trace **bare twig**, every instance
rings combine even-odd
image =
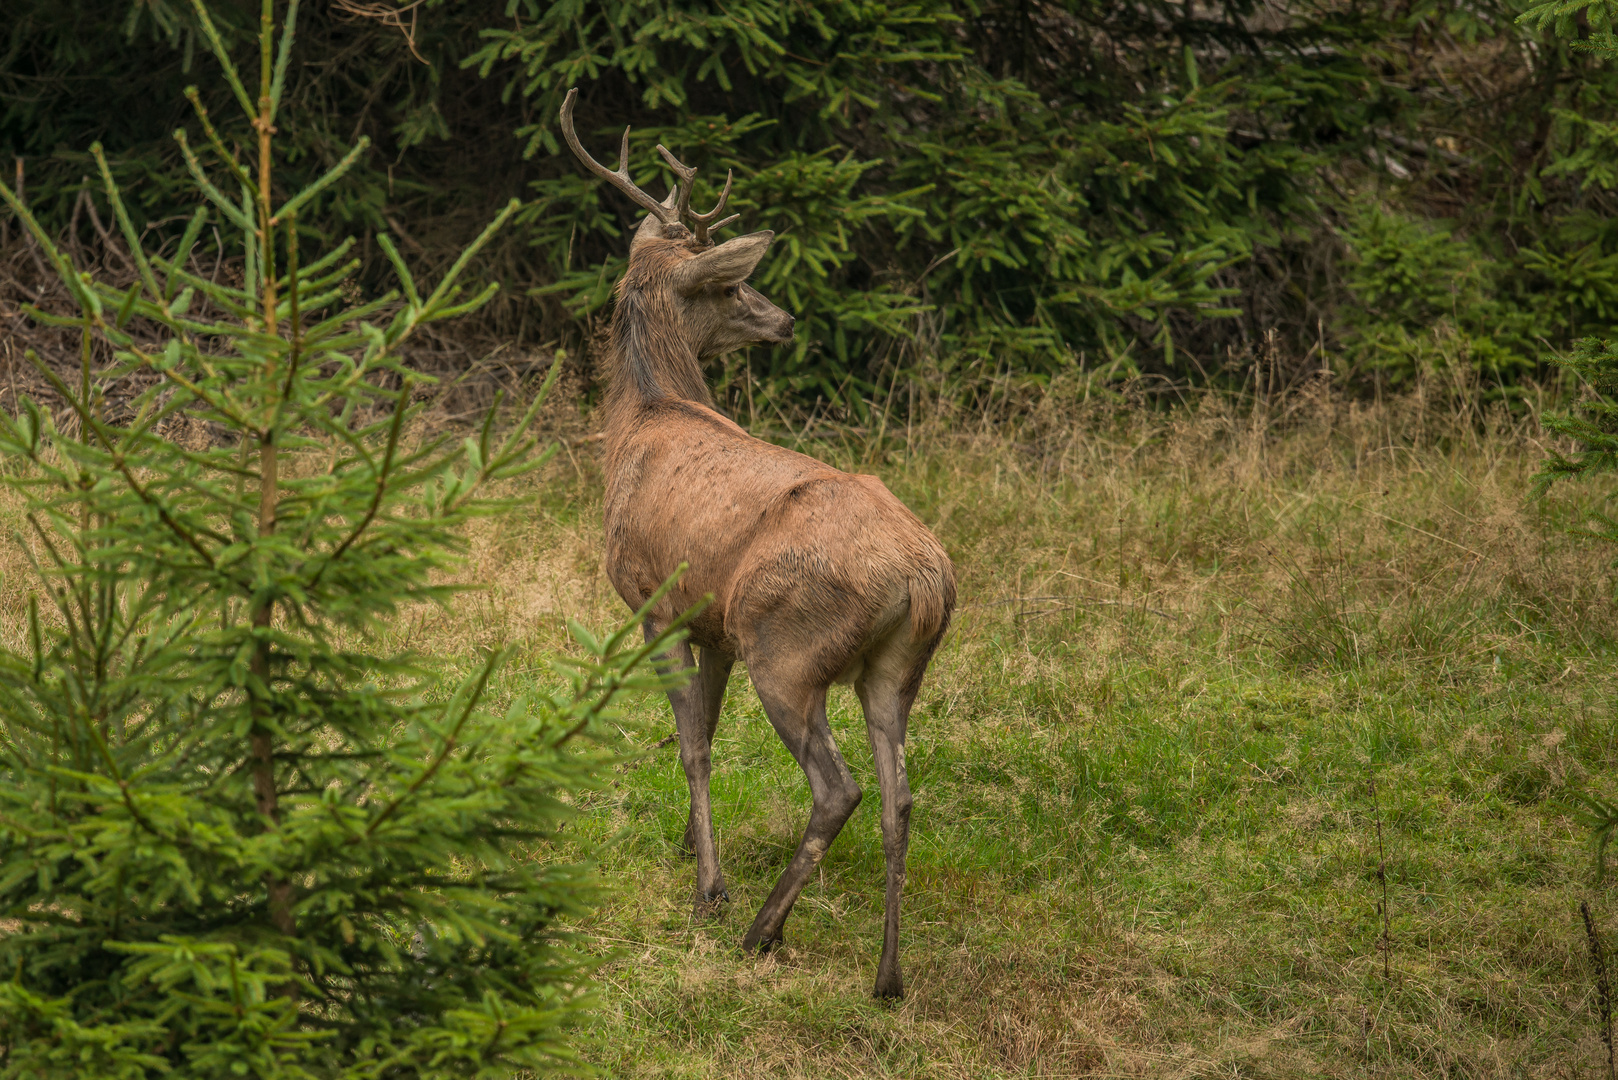
[[[410,249],[419,255],[429,254],[420,242],[414,238],[394,215],[385,215],[385,219],[389,226],[394,230]]]
[[[412,53],[419,62],[432,66],[418,51],[415,39],[417,11],[427,0],[418,0],[399,6],[377,0],[333,0],[332,7],[337,11],[352,18],[374,20],[400,31]],[[407,13],[410,17],[408,27],[403,18]]]

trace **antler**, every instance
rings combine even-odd
[[[678,178],[676,205],[672,207],[641,190],[628,176],[629,130],[626,126],[621,146],[619,168],[615,171],[608,170],[585,151],[575,131],[572,115],[578,89],[573,88],[568,91],[560,111],[562,133],[570,148],[585,167],[620,190],[665,225],[670,225],[688,218],[697,244],[710,244],[710,232],[716,232],[740,217],[735,214],[711,225],[725,207],[732,186],[733,174],[728,170],[724,188],[714,208],[705,214],[690,212],[690,200],[696,169],[686,166],[660,144],[657,150]]]
[[[689,205],[696,169],[685,165],[660,143],[656,149],[680,180],[677,186],[679,193],[677,212],[681,218],[689,218],[696,242],[703,245],[709,242],[710,223],[723,211],[731,189],[733,174],[728,169],[725,186],[714,208],[705,214],[691,213]],[[711,231],[716,232],[741,216],[732,215],[711,226]]]
[[[618,171],[608,170],[585,151],[575,132],[572,113],[578,90],[572,87],[568,92],[560,111],[561,127],[565,140],[575,155],[586,168],[621,191],[665,225],[676,223],[688,204],[689,194],[682,191],[678,210],[669,207],[641,189],[630,178],[628,172],[630,127],[626,127],[622,141]]]

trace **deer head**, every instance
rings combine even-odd
[[[630,267],[619,287],[621,299],[633,292],[652,293],[660,308],[672,306],[676,332],[698,358],[708,358],[755,344],[782,344],[792,341],[794,317],[777,307],[745,282],[771,245],[774,233],[764,230],[715,245],[710,235],[739,218],[737,214],[717,221],[727,202],[733,178],[730,172],[716,206],[705,214],[690,210],[692,184],[697,170],[683,164],[660,144],[657,150],[678,178],[666,199],[660,201],[640,188],[628,176],[629,128],[625,128],[617,171],[607,169],[584,150],[575,131],[572,113],[578,90],[570,89],[560,110],[561,129],[568,146],[587,169],[622,192],[648,213],[638,226],[630,250]]]

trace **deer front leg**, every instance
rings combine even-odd
[[[735,658],[732,654],[705,646],[699,652],[699,674],[692,684],[700,687],[703,723],[701,732],[691,740],[700,759],[700,767],[706,776],[711,769],[711,747]],[[697,852],[697,837],[705,831],[711,840],[714,836],[711,818],[711,800],[708,783],[704,781],[701,799],[692,797],[683,843],[685,854],[695,856]],[[706,820],[702,825],[698,823],[699,800]],[[683,732],[681,736],[682,749],[686,741]]]
[[[733,658],[721,652],[703,650],[702,664],[686,687],[669,691],[680,748],[681,762],[688,782],[690,806],[684,844],[697,858],[697,881],[694,897],[694,913],[699,917],[714,914],[719,904],[729,899],[718,861],[710,802],[711,742]],[[689,642],[682,642],[670,649],[670,654],[684,669],[697,668]],[[649,641],[656,630],[649,622],[645,628]]]
[[[764,951],[781,941],[785,918],[828,849],[863,797],[832,738],[826,716],[826,687],[773,687],[754,669],[753,681],[773,727],[801,766],[809,782],[813,801],[809,822],[796,853],[758,913],[743,942],[743,949]]]

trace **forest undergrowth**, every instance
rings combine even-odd
[[[795,847],[808,813],[807,787],[738,669],[715,742],[714,815],[732,902],[717,920],[692,919],[693,866],[677,853],[687,802],[666,701],[639,702],[623,734],[639,750],[569,828],[601,852],[613,900],[579,929],[602,960],[597,1020],[580,1035],[587,1058],[618,1077],[1598,1076],[1606,1065],[1579,901],[1610,934],[1618,925],[1618,885],[1597,885],[1570,792],[1618,796],[1618,608],[1609,551],[1568,534],[1616,490],[1610,479],[1531,496],[1546,444],[1533,412],[1477,411],[1467,387],[1428,377],[1411,393],[1377,402],[1340,397],[1325,379],[1279,395],[1191,396],[1167,405],[1060,381],[1001,415],[935,406],[856,430],[730,404],[758,430],[845,468],[876,473],[938,533],[958,566],[960,606],[912,716],[908,758],[916,802],[902,938],[909,996],[895,1008],[867,996],[881,937],[879,797],[853,692],[833,689],[832,728],[867,796],[787,922],[785,948],[759,959],[737,950],[745,926]],[[501,698],[553,677],[548,659],[570,647],[564,619],[609,626],[624,614],[601,569],[599,444],[574,438],[521,511],[474,527],[462,580],[481,587],[453,607],[409,611],[394,644],[451,656],[470,671],[485,645],[519,646],[493,691]],[[14,544],[0,556],[0,634],[17,635],[28,567]]]

